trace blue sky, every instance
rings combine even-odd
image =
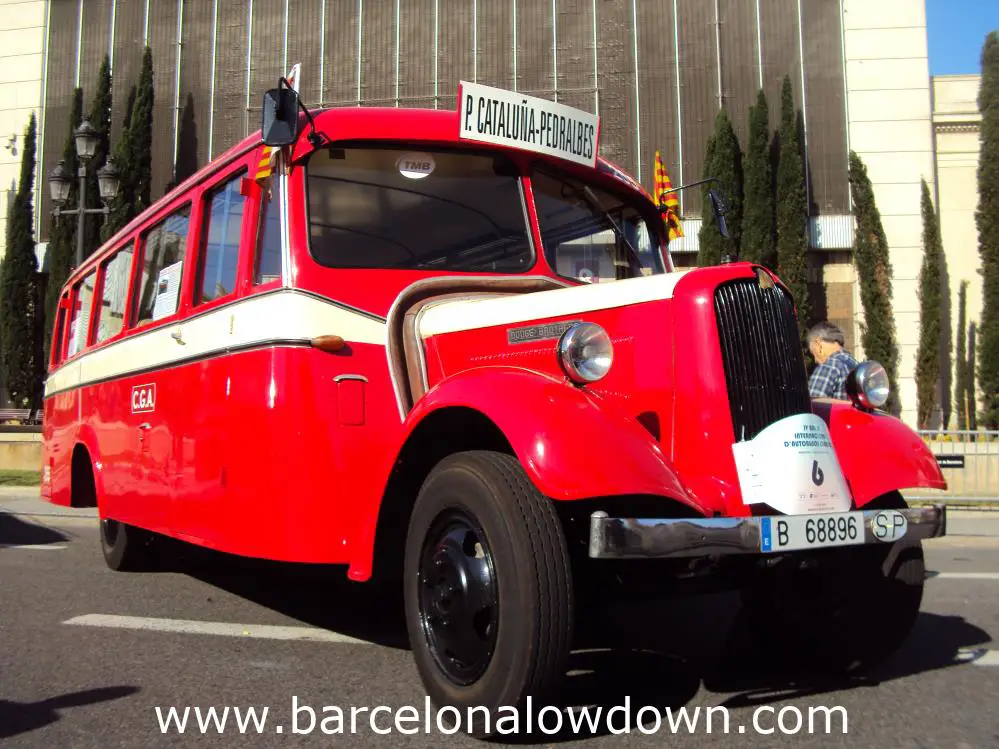
[[[926,0],[928,50],[930,74],[935,75],[980,73],[980,51],[986,35],[990,31],[999,29],[999,0]]]

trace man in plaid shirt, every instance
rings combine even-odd
[[[829,322],[824,322],[816,325],[809,330],[807,338],[810,351],[818,365],[812,373],[809,383],[810,395],[814,398],[830,398],[848,400],[845,387],[848,375],[859,363],[844,349],[845,339],[843,332],[839,327]]]

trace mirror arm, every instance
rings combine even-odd
[[[298,97],[298,105],[308,120],[310,127],[310,131],[307,138],[311,145],[316,148],[321,147],[326,141],[325,137],[317,131],[314,119],[309,111],[302,102],[300,97]],[[286,88],[291,89],[291,85],[286,78],[282,77],[279,80],[279,85],[283,83]]]

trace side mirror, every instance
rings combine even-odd
[[[720,192],[715,189],[710,189],[709,194],[712,211],[720,232],[726,238],[730,238],[730,236],[724,216],[728,209],[725,201]]]
[[[279,147],[295,144],[299,134],[299,94],[291,88],[283,87],[267,90],[264,96],[262,119],[262,140],[265,145]]]

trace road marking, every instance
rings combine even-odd
[[[972,663],[978,666],[999,666],[999,651],[993,650],[987,650],[983,648],[963,648],[958,651],[957,658],[960,662]]]
[[[999,573],[989,572],[936,572],[930,574],[930,577],[946,579],[986,580],[999,580]]]
[[[369,645],[368,641],[357,639],[338,633],[311,627],[293,626],[258,625],[234,623],[96,614],[87,614],[68,619],[64,624],[96,627],[192,634],[199,634],[245,638],[296,641],[304,641]]]
[[[23,550],[65,550],[69,546],[62,544],[26,544],[22,545],[12,544],[0,544],[0,549]]]

